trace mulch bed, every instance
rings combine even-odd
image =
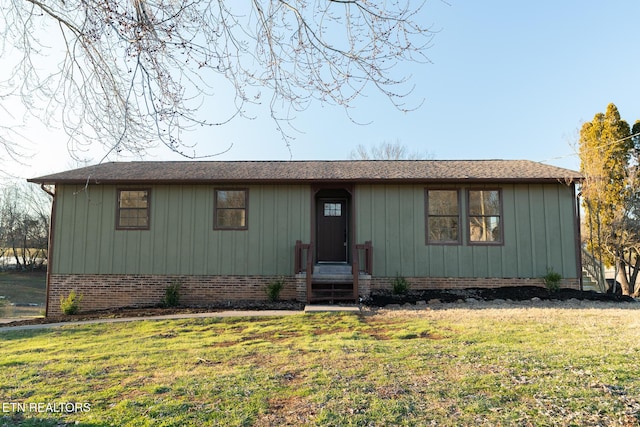
[[[635,302],[634,298],[628,296],[590,291],[581,291],[573,289],[562,288],[555,292],[549,292],[546,288],[535,286],[522,286],[520,287],[505,287],[488,289],[476,288],[453,290],[433,290],[411,291],[404,295],[394,295],[389,292],[378,292],[365,301],[366,305],[381,307],[391,304],[414,304],[421,300],[427,302],[437,300],[443,303],[457,302],[461,300],[472,299],[486,301],[498,300],[509,301],[524,301],[536,298],[540,300],[551,301],[583,300],[609,302]]]
[[[444,291],[436,290],[411,291],[404,295],[393,295],[389,292],[377,292],[361,303],[372,308],[393,305],[415,304],[419,302],[432,302],[451,303],[470,300],[487,301],[497,300],[504,301],[523,301],[535,299],[546,301],[556,301],[579,300],[611,302],[635,302],[633,298],[621,295],[600,293],[593,291],[581,291],[570,289],[561,289],[555,292],[550,292],[545,288],[534,286],[524,286],[522,287],[506,287],[490,289],[483,289],[477,288]],[[166,308],[162,307],[132,308],[122,308],[82,313],[75,315],[55,316],[27,319],[1,324],[0,327],[92,320],[103,318],[145,317],[153,316],[234,310],[304,310],[305,303],[293,301],[282,301],[280,302],[252,302],[227,304],[219,306]]]

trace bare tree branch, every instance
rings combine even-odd
[[[143,154],[160,142],[174,151],[190,157],[194,147],[184,141],[183,133],[198,126],[220,126],[239,116],[252,117],[252,105],[261,103],[266,93],[271,114],[286,142],[292,138],[287,126],[299,112],[315,101],[341,106],[348,111],[369,86],[381,92],[400,110],[413,109],[405,103],[412,91],[408,76],[397,75],[396,66],[403,62],[430,62],[425,54],[434,34],[420,23],[423,4],[414,5],[408,0],[377,2],[366,0],[254,0],[250,2],[170,0],[72,0],[45,2],[41,0],[2,0],[1,54],[17,51],[20,55],[0,82],[0,92],[18,97],[29,112],[45,123],[58,122],[69,137],[70,151],[78,156],[91,145],[102,144],[107,152]],[[233,94],[233,103],[217,110],[217,118],[201,106],[229,88]],[[0,141],[8,153],[15,149],[6,137]]]

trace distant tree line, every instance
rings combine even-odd
[[[429,152],[416,150],[415,151],[411,151],[397,139],[394,143],[386,140],[376,145],[369,145],[359,144],[350,152],[349,159],[352,160],[426,160],[434,158]]]
[[[35,186],[24,184],[14,184],[3,187],[0,192],[0,268],[10,268],[20,270],[43,269],[46,265],[48,254],[48,236],[49,232],[51,197]]]

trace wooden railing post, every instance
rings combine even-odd
[[[366,274],[371,275],[373,271],[372,266],[372,259],[373,261],[372,252],[372,242],[370,241],[366,241],[365,244],[366,251],[365,254],[365,270]]]
[[[367,241],[363,244],[354,244],[352,252],[352,271],[353,279],[352,294],[353,300],[357,301],[359,296],[359,280],[361,271],[367,275],[372,275],[372,245],[371,241]],[[294,266],[296,274],[307,273],[305,278],[307,294],[307,303],[312,303],[312,292],[314,259],[313,254],[313,242],[306,244],[298,239],[295,244],[295,253]],[[304,253],[306,249],[306,258]]]
[[[294,254],[294,274],[299,274],[301,271],[301,261],[302,243],[300,240],[296,240]]]
[[[307,297],[307,302],[310,303],[311,301],[312,285],[313,263],[313,253],[312,249],[313,245],[313,242],[309,243],[311,244],[305,245],[307,249],[306,270],[306,275]]]
[[[311,301],[312,273],[313,275],[313,242],[306,244],[299,240],[297,240],[295,244],[294,255],[294,269],[296,275],[304,272],[306,273],[305,282],[306,280],[307,298],[307,302],[310,303]],[[304,253],[305,249],[307,251],[305,259]]]
[[[354,257],[353,264],[357,265],[358,271],[361,271],[367,275],[371,275],[373,270],[372,267],[372,259],[373,261],[372,252],[372,245],[371,241],[367,241],[363,244],[358,244],[354,245]],[[363,267],[364,268],[360,269],[360,251],[363,251]]]
[[[359,276],[360,272],[359,261],[359,245],[355,243],[353,253],[352,269],[353,279],[353,296],[354,300],[357,300],[359,293],[358,289],[359,283]]]
[[[372,275],[373,270],[372,267],[372,241],[367,241],[363,244],[356,244],[354,245],[352,266],[354,299],[357,300],[359,293],[359,276],[361,271],[367,275]],[[361,270],[360,256],[363,250],[363,265]]]

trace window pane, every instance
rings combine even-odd
[[[489,216],[485,217],[470,217],[470,240],[473,242],[499,242],[502,240],[500,224],[500,216]]]
[[[217,211],[216,222],[216,228],[241,228],[245,227],[245,209],[220,209]]]
[[[456,243],[460,242],[459,225],[460,217],[459,194],[458,190],[427,190],[427,243]]]
[[[120,191],[120,208],[147,208],[147,191],[128,191]]]
[[[146,210],[130,209],[121,210],[120,215],[120,227],[128,227],[143,228],[147,227],[148,223],[148,218],[146,214]]]
[[[458,215],[458,192],[455,190],[428,190],[428,215]]]
[[[500,215],[500,193],[496,190],[488,190],[490,191],[482,190],[469,190],[469,211],[470,215],[480,215],[485,216],[496,215]]]
[[[324,216],[333,216],[337,217],[341,216],[341,203],[324,203]]]
[[[120,218],[123,219],[146,219],[147,215],[146,214],[146,209],[122,209],[120,212]]]
[[[118,190],[118,219],[117,228],[145,229],[149,227],[149,190]]]
[[[245,208],[245,194],[246,194],[244,190],[217,190],[217,208]]]
[[[429,242],[458,242],[458,217],[430,217],[428,225],[429,235]]]
[[[247,229],[246,219],[247,211],[247,200],[248,190],[227,190],[215,189],[215,210],[214,229]]]

